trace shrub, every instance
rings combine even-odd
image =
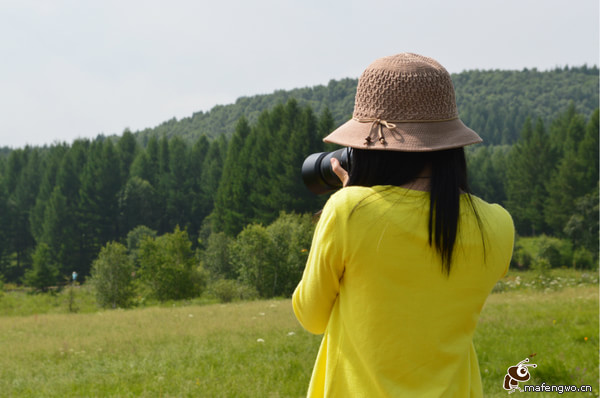
[[[212,283],[210,290],[214,296],[224,303],[230,302],[236,300],[248,300],[258,298],[258,292],[252,287],[230,279],[220,279]]]
[[[513,264],[521,268],[527,268],[529,267],[537,269],[556,268],[564,266],[571,266],[573,257],[573,251],[571,242],[567,240],[542,235],[535,237],[523,237],[517,238],[513,258]]]
[[[278,278],[280,277],[278,264],[277,253],[269,235],[264,226],[257,224],[253,224],[245,227],[231,246],[231,252],[232,260],[234,264],[242,282],[254,286],[261,297],[271,297],[275,295],[278,290]]]
[[[535,259],[534,260],[531,266],[532,269],[541,272],[543,275],[544,271],[546,271],[552,268],[551,263],[547,258],[543,257],[539,257]]]
[[[175,231],[161,236],[155,239],[147,238],[141,242],[138,255],[140,280],[151,296],[161,301],[186,299],[199,296],[206,284],[206,274],[196,263],[187,232],[176,227]]]
[[[593,269],[597,268],[598,264],[595,260],[594,255],[584,247],[580,247],[575,250],[573,257],[573,267],[581,269]]]
[[[32,268],[26,271],[24,278],[25,285],[32,287],[40,291],[45,292],[52,286],[56,285],[58,279],[59,273],[58,269],[53,261],[51,251],[48,245],[44,243],[39,243],[33,255],[33,261]]]
[[[310,215],[304,215],[281,213],[278,219],[266,229],[271,238],[275,248],[275,252],[279,255],[278,262],[281,269],[280,294],[287,296],[291,295],[301,278],[305,267],[314,231],[314,227]]]
[[[210,290],[220,301],[225,303],[230,302],[237,297],[237,284],[235,281],[227,279],[220,279],[211,284]]]
[[[261,297],[287,296],[291,295],[302,275],[310,247],[313,231],[313,225],[309,215],[303,215],[281,213],[278,219],[266,228],[258,224],[249,225],[241,232],[230,246],[231,260],[242,282],[255,288]]]
[[[530,267],[532,262],[532,257],[529,251],[520,244],[520,240],[517,240],[511,263],[512,262],[511,266],[515,266],[518,268],[526,269]]]
[[[149,238],[155,238],[157,232],[143,225],[139,225],[130,231],[127,235],[127,246],[129,254],[133,256],[134,261],[138,260],[137,259],[137,254],[141,243],[144,239]]]
[[[230,246],[233,240],[224,233],[222,231],[217,233],[212,233],[208,239],[206,248],[202,255],[203,264],[213,279],[218,279],[222,278],[229,279],[234,279],[238,276],[231,261],[230,254]]]
[[[133,282],[133,278],[134,266],[132,258],[128,255],[126,247],[119,243],[111,242],[101,249],[97,259],[92,264],[90,283],[94,290],[97,302],[102,307],[110,307],[115,308],[120,307],[125,308],[131,305],[131,301],[135,293]]]

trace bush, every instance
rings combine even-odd
[[[125,308],[130,306],[135,293],[133,282],[134,262],[128,254],[125,246],[119,243],[111,242],[101,249],[97,259],[92,264],[90,283],[94,290],[97,302],[102,307],[110,307],[115,308],[120,307]]]
[[[595,260],[594,255],[584,247],[580,247],[576,249],[573,255],[573,267],[581,269],[597,269],[598,264]]]
[[[33,261],[32,268],[26,271],[24,278],[25,285],[32,287],[40,291],[44,292],[48,291],[50,287],[56,285],[58,279],[59,273],[57,266],[53,262],[51,251],[48,245],[44,243],[40,243],[37,247],[33,255]]]
[[[231,260],[242,282],[255,288],[261,297],[288,296],[292,294],[302,275],[310,247],[314,228],[309,215],[303,215],[281,213],[278,219],[266,228],[258,224],[249,225],[241,232],[230,246],[231,250]]]
[[[178,226],[174,232],[163,235],[155,239],[147,238],[141,242],[138,255],[140,280],[151,296],[161,301],[186,299],[200,296],[206,284],[206,274],[201,267],[197,266],[187,232],[180,230]]]
[[[291,295],[302,277],[311,244],[314,231],[314,226],[310,215],[302,215],[281,213],[278,219],[266,229],[271,238],[275,248],[275,252],[279,255],[278,262],[282,270],[282,277],[280,282],[281,290],[278,294],[289,296]]]
[[[230,253],[230,246],[233,240],[224,233],[222,231],[217,233],[213,233],[209,236],[206,249],[202,255],[203,264],[213,279],[218,279],[222,278],[229,279],[234,279],[238,276],[231,262]]]
[[[526,269],[530,268],[532,261],[532,256],[528,250],[522,246],[521,242],[518,239],[517,241],[511,262],[512,262],[511,266],[515,266],[521,269]]]
[[[265,227],[257,224],[253,224],[245,227],[231,246],[231,252],[232,260],[234,264],[242,282],[254,286],[261,297],[273,297],[278,290],[278,279],[280,276],[277,255],[275,248]]]
[[[234,280],[228,279],[220,279],[212,283],[210,289],[211,293],[222,302],[225,303],[237,300],[250,300],[258,297],[258,292],[253,287],[242,284]]]
[[[513,258],[513,264],[520,268],[533,268],[542,270],[549,268],[555,268],[572,265],[573,255],[573,251],[571,242],[567,240],[542,235],[535,237],[523,237],[517,238]]]
[[[139,225],[130,231],[127,235],[127,246],[129,254],[133,256],[134,262],[137,260],[137,254],[142,241],[147,238],[155,238],[157,233],[153,230],[143,225]]]

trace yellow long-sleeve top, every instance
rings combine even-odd
[[[308,390],[308,397],[482,397],[480,372],[472,338],[482,306],[494,285],[507,271],[513,247],[514,227],[510,215],[501,207],[472,197],[480,219],[479,225],[467,201],[466,195],[461,195],[459,229],[449,277],[442,272],[440,257],[428,242],[429,193],[396,187],[376,186],[371,188],[361,187],[347,187],[333,194],[325,205],[314,235],[312,246],[303,276],[293,295],[293,308],[297,318],[304,328],[315,334],[324,334]]]

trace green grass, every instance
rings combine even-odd
[[[108,311],[91,314],[53,314],[2,318],[0,326],[0,395],[20,397],[110,396],[156,396],[263,397],[296,397],[304,394],[320,338],[303,332],[293,317],[289,300],[284,300],[182,307]]]
[[[543,384],[592,385],[594,394],[576,393],[565,393],[561,396],[598,396],[599,391],[598,342],[599,333],[598,326],[598,286],[586,286],[584,287],[570,287],[559,290],[520,291],[492,294],[484,307],[474,339],[480,364],[486,397],[506,396],[507,392],[501,386],[509,366],[513,366],[524,359],[530,357],[530,363],[538,364],[536,369],[530,369],[531,380],[526,383],[536,385]],[[537,396],[557,396],[553,393],[537,393]]]
[[[38,314],[51,314],[75,312],[83,313],[95,312],[99,310],[94,297],[88,286],[76,286],[75,288],[67,287],[60,291],[51,293],[37,294],[31,294],[27,288],[13,288],[6,292],[0,292],[0,316],[25,316]]]
[[[276,300],[200,305],[201,301],[170,303],[160,306],[123,310],[98,311],[93,304],[93,296],[83,287],[74,291],[79,313],[68,313],[66,291],[54,296],[40,296],[11,292],[0,297],[0,360],[0,397],[300,397],[305,395],[321,336],[314,336],[302,330],[295,319],[289,300]],[[551,278],[560,281],[545,287],[529,284],[538,278],[535,274],[511,273],[505,278],[503,292],[492,294],[483,310],[475,337],[486,397],[508,397],[502,385],[507,368],[529,356],[538,367],[530,371],[532,378],[527,384],[558,384],[593,385],[593,394],[567,392],[561,396],[598,396],[598,312],[598,285],[587,277],[561,270]],[[32,303],[45,297],[51,304],[39,304],[41,313],[36,314]],[[541,397],[555,397],[557,392],[534,395]],[[19,307],[15,302],[20,300],[29,303]],[[575,282],[561,282],[573,278]]]

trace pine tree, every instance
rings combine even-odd
[[[555,166],[553,153],[542,121],[538,119],[534,129],[529,118],[525,124],[519,140],[513,147],[509,155],[506,189],[507,197],[506,206],[515,219],[515,225],[518,232],[523,235],[533,235],[548,231],[544,216],[544,206],[547,195],[546,185]]]
[[[587,193],[594,189],[595,185],[586,186],[585,179],[585,174],[589,166],[583,163],[583,159],[579,155],[578,150],[585,134],[585,124],[581,115],[575,114],[571,119],[571,121],[567,129],[564,150],[564,154],[558,165],[557,171],[549,178],[547,185],[548,194],[544,210],[546,222],[551,228],[550,232],[556,236],[562,235],[564,227],[574,212],[576,199],[583,196]]]
[[[7,258],[9,247],[9,245],[5,244],[8,240],[9,233],[8,229],[9,225],[9,218],[7,200],[7,196],[2,172],[0,172],[0,242],[4,242],[0,246],[0,279],[6,280],[7,268]]]
[[[64,156],[56,176],[56,184],[45,208],[41,241],[47,243],[56,257],[59,268],[63,273],[79,269],[80,265],[88,258],[85,254],[85,249],[83,243],[83,233],[81,228],[80,201],[81,174],[87,161],[87,153],[91,143],[87,140],[76,140]]]
[[[145,225],[151,228],[157,228],[159,216],[158,200],[156,190],[148,181],[136,176],[132,176],[127,182],[119,194],[118,204],[119,208],[119,225],[122,231],[127,233],[139,225]]]
[[[58,269],[61,274],[66,275],[76,267],[77,261],[75,255],[79,242],[76,226],[72,223],[66,197],[62,193],[58,186],[54,188],[45,208],[44,217],[41,234],[39,238],[38,245],[42,243],[47,245],[52,253]]]
[[[164,134],[158,142],[157,150],[158,160],[158,166],[156,180],[157,197],[159,202],[158,205],[160,209],[159,225],[158,230],[160,234],[165,233],[172,229],[172,227],[167,210],[167,206],[170,184],[170,159],[169,142],[166,136]]]
[[[190,160],[189,176],[190,180],[190,227],[189,232],[193,235],[199,232],[203,222],[210,212],[212,205],[207,198],[202,186],[202,180],[203,164],[208,152],[209,144],[208,140],[205,135],[202,135],[193,146],[191,151]]]
[[[268,203],[271,208],[271,218],[264,221],[269,224],[276,218],[280,210],[291,211],[297,198],[293,198],[292,187],[296,183],[300,168],[297,158],[302,157],[310,145],[310,140],[306,130],[308,126],[301,126],[302,112],[295,100],[291,99],[286,104],[281,115],[281,122],[277,129],[273,131],[274,135],[273,144],[269,159],[270,166],[269,171],[272,188],[268,197]],[[313,133],[316,128],[316,124],[313,119],[305,123],[312,123]],[[274,111],[272,117],[276,115]]]
[[[119,185],[124,185],[128,178],[129,178],[131,165],[136,157],[137,149],[137,143],[134,134],[128,129],[126,129],[117,144],[117,150],[119,159],[120,169],[121,184]]]
[[[35,200],[38,194],[41,178],[40,171],[42,167],[42,161],[39,153],[39,149],[33,149],[27,146],[24,150],[14,152],[15,158],[12,153],[9,159],[9,170],[7,175],[9,184],[8,210],[9,218],[9,237],[8,241],[12,252],[16,253],[17,268],[30,266],[30,256],[36,243],[31,233],[29,216],[30,210],[35,204]]]
[[[269,198],[274,196],[270,193],[273,189],[273,181],[270,177],[281,171],[271,161],[271,154],[274,150],[274,137],[272,129],[273,122],[269,111],[265,111],[260,114],[256,125],[253,128],[245,143],[244,151],[249,154],[249,160],[248,179],[250,182],[250,190],[248,198],[249,203],[252,208],[252,221],[260,223],[268,223],[276,217],[270,203]]]
[[[167,190],[166,195],[166,202],[167,224],[171,229],[178,225],[182,228],[188,227],[191,214],[190,201],[190,192],[191,180],[189,177],[189,152],[185,143],[180,137],[174,136],[169,142],[169,154],[170,152],[169,171],[165,186]]]
[[[495,203],[504,204],[506,200],[505,184],[506,180],[507,158],[510,146],[478,146],[467,150],[467,155],[469,175],[469,182],[471,190],[478,196],[489,202]]]
[[[583,179],[583,185],[588,188],[588,192],[596,186],[599,180],[599,160],[600,156],[599,151],[599,109],[597,109],[592,115],[586,126],[585,135],[578,147],[578,158],[585,167]]]
[[[69,148],[63,144],[51,147],[48,151],[43,168],[40,172],[42,173],[41,181],[38,194],[33,207],[30,211],[29,220],[30,220],[31,232],[37,243],[39,243],[43,227],[44,214],[46,205],[54,188],[57,183],[57,174],[63,159]]]
[[[144,178],[147,180],[156,188],[158,189],[158,180],[160,173],[160,165],[159,144],[156,136],[152,136],[149,140],[147,144],[146,151],[148,158],[148,163],[147,167],[148,173],[149,178]]]
[[[571,123],[576,114],[575,106],[573,102],[570,102],[566,110],[551,122],[549,131],[550,141],[550,146],[560,159],[565,153],[567,149],[565,144],[566,144],[568,137],[568,131]]]
[[[150,182],[154,180],[156,176],[152,174],[152,168],[150,162],[150,158],[146,150],[142,150],[144,151],[139,151],[132,163],[129,178],[136,177],[146,181]]]
[[[80,200],[79,204],[80,224],[83,234],[83,250],[84,258],[81,265],[82,269],[80,274],[87,275],[92,261],[96,256],[100,249],[106,242],[118,239],[120,234],[117,223],[118,217],[118,193],[121,189],[120,184],[119,160],[113,145],[110,141],[103,142],[95,141],[90,148],[88,159],[85,165],[81,179],[81,187],[79,192]],[[123,235],[128,232],[124,230]]]
[[[339,148],[337,145],[328,143],[322,145],[322,140],[335,129],[335,121],[328,107],[324,107],[324,108],[319,117],[317,129],[317,138],[323,150],[328,152],[333,151]]]
[[[228,146],[227,154],[215,201],[214,209],[212,217],[213,231],[223,231],[229,236],[234,236],[238,234],[248,222],[252,218],[251,209],[248,205],[247,200],[249,189],[248,170],[251,166],[249,163],[249,152],[243,150],[246,139],[250,133],[250,127],[246,119],[242,116],[237,123],[235,132]]]
[[[224,136],[220,136],[219,138],[212,141],[209,146],[206,156],[202,165],[201,180],[202,197],[204,198],[208,213],[212,212],[223,169],[224,159],[227,149],[227,142]]]
[[[320,205],[318,198],[307,189],[302,181],[301,169],[305,158],[312,153],[323,151],[322,141],[317,137],[317,122],[311,109],[308,106],[301,111],[301,114],[293,128],[285,149],[286,153],[285,161],[282,175],[285,179],[280,183],[289,199],[287,206],[277,208],[281,211],[305,213],[306,212],[315,212]]]

